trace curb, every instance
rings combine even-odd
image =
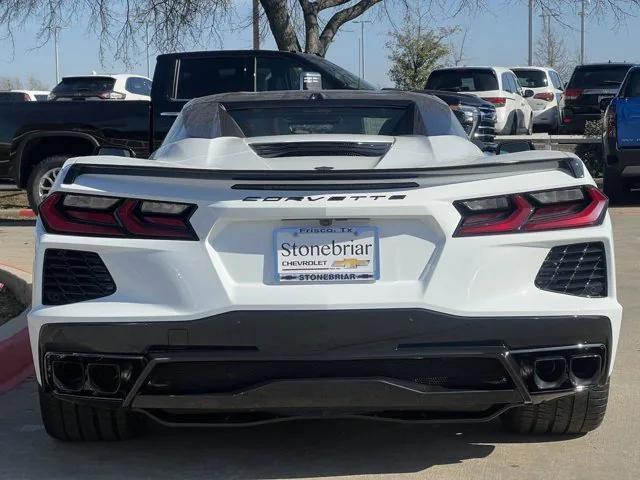
[[[29,209],[20,209],[18,212],[18,216],[26,218],[34,218],[37,216],[35,212],[33,210]]]
[[[33,210],[26,208],[12,208],[10,209],[0,209],[0,213],[2,218],[15,219],[34,219],[38,216]]]
[[[26,310],[0,327],[0,395],[14,388],[34,373],[33,363],[27,326]],[[18,299],[25,305],[31,305],[31,274],[22,270],[0,263],[0,282],[5,284]]]

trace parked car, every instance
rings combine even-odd
[[[46,101],[48,98],[49,91],[23,90],[8,90],[6,91],[0,91],[0,102],[4,103],[7,102],[18,102],[41,101]]]
[[[127,74],[105,75],[92,75],[66,76],[49,94],[49,100],[62,101],[111,100],[150,100],[152,81],[145,76]]]
[[[564,91],[564,85],[558,73],[554,69],[543,67],[512,67],[511,69],[516,76],[521,87],[526,90],[532,90],[535,94],[527,99],[533,111],[533,121],[534,127],[540,127],[552,133],[557,133],[561,125],[560,110],[559,106],[562,95]]]
[[[429,76],[425,88],[429,90],[441,90],[454,92],[471,93],[493,104],[496,108],[496,122],[495,126],[496,134],[532,134],[533,122],[533,112],[525,97],[530,97],[534,95],[532,90],[523,91],[519,84],[515,75],[510,69],[499,67],[453,67],[434,70]]]
[[[584,134],[586,122],[600,120],[602,114],[600,105],[603,100],[611,100],[617,93],[622,82],[630,68],[635,65],[628,63],[603,63],[601,64],[592,64],[580,65],[576,67],[567,85],[561,102],[562,118],[562,123],[561,133],[570,134]]]
[[[488,157],[470,141],[447,105],[431,96],[409,92],[299,92],[227,93],[195,99],[186,105],[152,161],[101,155],[67,160],[53,191],[41,205],[37,223],[33,302],[28,322],[44,427],[51,436],[66,441],[114,440],[130,437],[135,416],[143,414],[166,425],[244,425],[314,416],[341,416],[404,421],[489,421],[501,415],[507,429],[532,434],[581,434],[597,428],[604,416],[623,310],[616,300],[612,235],[606,200],[577,156],[563,152],[533,151]]]
[[[613,202],[622,202],[629,199],[631,188],[640,182],[640,67],[633,67],[628,72],[617,95],[609,102],[605,99],[602,103],[602,107],[605,107],[603,140],[604,148],[604,191]]]
[[[416,93],[421,93],[435,96],[447,103],[471,140],[481,148],[487,150],[492,150],[496,148],[495,137],[496,108],[492,104],[481,99],[471,94],[458,93],[445,91],[433,90],[415,90]],[[391,88],[386,88],[382,90],[395,91],[400,91],[402,90]]]
[[[3,120],[3,127],[0,131],[0,178],[12,178],[20,188],[26,188],[30,203],[34,209],[48,193],[62,165],[67,158],[92,154],[99,145],[130,146],[138,157],[146,158],[159,146],[183,106],[189,99],[215,93],[238,91],[303,89],[309,72],[321,75],[320,82],[323,89],[375,89],[375,87],[342,68],[318,56],[293,52],[241,50],[237,51],[192,52],[161,55],[157,59],[150,101],[98,102],[76,101],[62,101],[33,104],[0,104],[0,116]]]
[[[445,91],[431,90],[420,90],[419,92],[434,95],[447,103],[450,107],[472,141],[477,142],[478,146],[484,149],[490,149],[495,148],[495,128],[497,116],[495,106],[491,103],[471,94],[459,93]]]

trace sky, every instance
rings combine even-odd
[[[487,65],[510,66],[526,64],[528,48],[528,11],[526,5],[495,0],[490,2],[490,8],[481,12],[468,13],[451,18],[438,18],[434,26],[459,26],[467,32],[463,58],[466,65]],[[131,72],[145,75],[147,69],[144,51],[137,56],[132,67],[127,68],[107,54],[102,66],[99,57],[99,43],[95,34],[88,33],[86,23],[66,27],[59,33],[59,75],[88,74],[92,71],[118,73]],[[37,23],[26,25],[15,33],[14,50],[8,40],[0,40],[0,77],[20,77],[23,81],[32,75],[50,87],[55,86],[55,71],[54,50],[52,43],[39,47],[36,37]],[[640,30],[637,26],[638,18],[629,18],[624,24],[618,25],[613,18],[590,18],[586,21],[586,58],[587,62],[608,61],[640,61]],[[389,66],[385,44],[392,26],[384,16],[368,13],[366,17],[374,21],[365,27],[365,78],[381,87],[392,86],[387,74]],[[328,51],[327,58],[355,73],[359,73],[358,48],[360,25],[346,24]],[[214,40],[204,47],[195,45],[193,49],[234,49],[251,48],[251,29],[223,32],[222,41]],[[579,18],[574,12],[566,11],[563,19],[564,25],[554,22],[555,26],[566,40],[568,51],[577,58],[579,47]],[[540,34],[541,20],[537,11],[534,20],[534,35]],[[261,47],[269,49],[276,49],[273,40],[269,34]],[[155,61],[155,53],[151,50],[151,72]],[[452,40],[459,45],[462,35]],[[241,7],[239,15],[245,14]]]

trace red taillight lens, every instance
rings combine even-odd
[[[506,104],[506,100],[508,100],[504,97],[487,97],[482,99],[491,103],[496,107],[504,107]]]
[[[586,186],[567,189],[533,192],[480,199],[465,200],[453,203],[462,216],[460,223],[453,236],[457,237],[466,236],[539,231],[557,229],[586,227],[602,224],[609,199],[594,186]]]
[[[583,91],[583,89],[567,89],[564,94],[564,98],[567,100],[576,100],[582,95]]]
[[[543,92],[541,93],[535,94],[533,98],[536,99],[544,100],[548,102],[552,101],[555,97],[554,93],[548,92]]]
[[[47,197],[40,206],[40,217],[47,232],[61,234],[92,236],[104,236],[161,239],[199,240],[188,220],[196,209],[196,205],[83,195],[67,194],[56,192]]]

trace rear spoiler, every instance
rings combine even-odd
[[[258,181],[285,181],[386,180],[447,177],[454,176],[478,176],[513,173],[517,174],[556,170],[564,171],[575,178],[584,178],[584,165],[579,159],[570,157],[525,160],[512,163],[497,162],[468,165],[402,169],[334,170],[327,169],[309,170],[210,170],[202,169],[131,165],[93,164],[74,163],[68,170],[62,184],[73,184],[79,176],[92,174],[99,175],[140,176],[162,178]]]

